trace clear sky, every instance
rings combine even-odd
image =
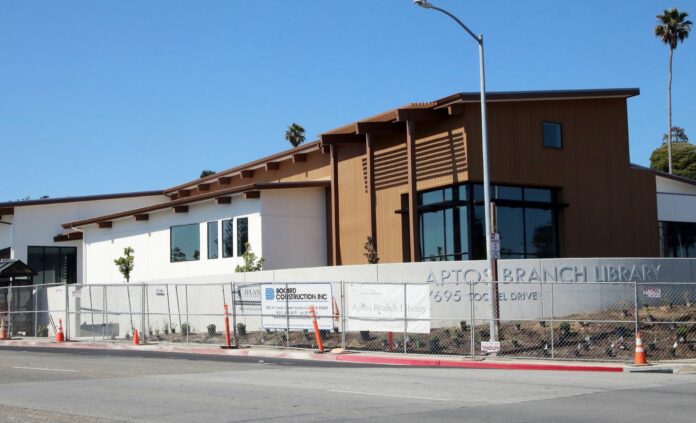
[[[323,0],[185,1],[169,0],[55,1],[3,0],[0,4],[0,140],[2,163],[1,201],[46,195],[57,197],[168,188],[198,177],[202,169],[222,170],[288,148],[283,136],[287,125],[296,121],[306,128],[309,140],[337,126],[410,102],[433,100],[456,92],[478,90],[478,57],[475,43],[446,16],[411,5],[411,0]],[[668,48],[652,35],[656,14],[673,5],[690,13],[696,22],[696,3],[692,0],[594,0],[572,1],[550,0],[432,0],[486,36],[488,89],[492,91],[640,87],[641,96],[629,100],[631,161],[645,166],[667,127],[666,98]],[[673,121],[696,140],[696,33],[674,52]]]

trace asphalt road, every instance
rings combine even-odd
[[[62,352],[0,348],[0,422],[109,422],[132,421],[173,422],[230,422],[253,421],[276,422],[350,421],[397,422],[626,422],[655,421],[692,423],[696,415],[696,375],[560,372],[388,367],[291,360],[189,356],[91,350]]]

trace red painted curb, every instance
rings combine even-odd
[[[465,368],[484,369],[515,370],[558,371],[612,372],[624,372],[623,367],[598,366],[588,366],[584,365],[580,366],[570,365],[546,364],[514,363],[504,363],[473,361],[458,361],[396,358],[372,356],[353,356],[347,355],[335,357],[337,361],[358,363],[395,365],[425,367]]]

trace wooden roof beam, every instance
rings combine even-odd
[[[259,192],[261,191],[248,191],[244,193],[245,199],[256,199],[260,198],[261,193]]]
[[[0,215],[14,215],[14,207],[3,207],[5,208],[0,208]]]
[[[240,175],[242,179],[249,179],[253,178],[254,174],[254,170],[249,169],[245,169],[240,171]]]
[[[409,109],[398,109],[396,113],[397,117],[397,121],[401,122],[410,121],[419,121],[436,120],[444,118],[447,116],[447,112],[438,110],[428,109],[419,109],[411,108]]]
[[[230,196],[226,196],[224,197],[220,197],[216,198],[216,202],[218,205],[227,204],[231,204],[232,200],[232,197]]]
[[[112,221],[104,221],[102,222],[98,222],[98,227],[103,229],[104,228],[112,228]]]
[[[149,219],[149,214],[138,214],[134,215],[136,221],[148,221]]]
[[[68,241],[79,240],[83,239],[83,233],[81,232],[72,232],[68,233],[60,234],[56,236],[54,236],[54,242],[61,242]]]
[[[404,132],[406,128],[404,122],[357,122],[355,125],[356,134],[381,133],[385,133]]]
[[[455,115],[464,115],[465,113],[466,105],[462,103],[456,103],[452,104],[447,107],[447,111],[450,116]]]
[[[292,157],[293,163],[303,162],[306,162],[307,158],[307,155],[303,153],[296,153],[295,155],[294,153]]]
[[[280,165],[280,163],[278,162],[267,162],[265,165],[266,172],[267,171],[275,171],[279,169]]]
[[[230,176],[226,176],[224,177],[220,177],[219,180],[218,179],[220,185],[230,185],[232,180],[232,177]]]
[[[199,192],[208,192],[210,189],[210,183],[200,183],[202,184],[198,184],[197,187]]]
[[[173,207],[174,213],[188,213],[189,209],[189,206],[187,205],[178,205],[180,206],[175,206]]]
[[[321,139],[322,145],[329,145],[341,143],[357,143],[355,142],[364,143],[365,141],[365,136],[362,134],[356,134],[350,133],[348,134],[322,134]]]

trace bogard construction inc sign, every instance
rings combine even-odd
[[[313,324],[309,313],[310,306],[314,306],[319,328],[329,330],[333,329],[332,312],[332,285],[328,283],[294,283],[292,284],[267,284],[261,285],[261,296],[262,326],[266,329],[285,329],[296,330],[313,329]]]

